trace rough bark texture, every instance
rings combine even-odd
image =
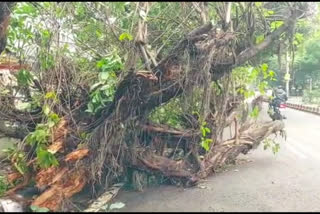
[[[10,9],[14,6],[15,2],[0,2],[0,54],[5,49],[6,45],[6,38],[7,28],[9,24],[10,14]]]

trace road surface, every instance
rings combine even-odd
[[[320,116],[291,109],[286,109],[286,115],[288,119],[286,121],[287,141],[279,139],[280,145],[280,151],[275,156],[270,149],[264,151],[261,145],[257,150],[252,151],[249,155],[238,157],[241,159],[246,159],[252,161],[228,167],[227,171],[213,175],[196,187],[185,189],[172,186],[164,186],[148,189],[141,193],[127,191],[123,191],[115,198],[114,202],[123,202],[126,206],[118,211],[132,211],[136,212],[141,211],[167,211],[175,212],[198,211],[202,212],[223,211],[292,211],[320,211]]]

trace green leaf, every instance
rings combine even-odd
[[[259,115],[259,110],[257,106],[256,106],[250,114],[250,117],[255,118],[257,118]]]
[[[275,155],[279,150],[280,148],[280,145],[276,143],[275,144],[273,148],[272,146],[272,150]]]
[[[205,131],[208,133],[212,132],[211,131],[209,128],[205,127]]]
[[[101,38],[102,37],[102,33],[99,31],[97,30],[95,31],[98,38]]]
[[[19,85],[22,86],[27,86],[31,83],[33,78],[30,72],[26,70],[20,70],[17,75],[17,80]]]
[[[56,124],[52,121],[48,121],[48,126],[49,128],[53,128],[55,125]]]
[[[265,94],[265,91],[268,85],[268,82],[265,81],[261,82],[258,86],[259,90],[261,94]]]
[[[270,28],[273,30],[274,30],[282,26],[284,22],[282,21],[273,21],[275,22],[271,22]]]
[[[275,72],[271,70],[269,72],[269,77],[271,78],[275,76]]]
[[[264,64],[261,65],[262,72],[263,71],[267,71],[268,69],[268,65],[264,63]]]
[[[84,140],[85,139],[87,138],[88,134],[89,133],[83,132],[80,134],[80,138]]]
[[[270,10],[269,10],[266,12],[270,15],[273,15],[274,13],[274,11]]]
[[[204,128],[201,128],[202,134],[202,136],[206,137],[204,136],[206,136],[206,132]]]
[[[97,62],[97,66],[98,68],[102,68],[102,67],[106,62],[106,60],[105,59],[101,59],[101,60]]]
[[[210,144],[214,141],[211,139],[206,139],[205,141],[206,143]]]
[[[16,168],[21,175],[24,175],[25,171],[23,169],[18,163],[14,163],[15,168]]]
[[[94,111],[94,107],[92,103],[90,103],[92,102],[88,103],[88,110],[87,108],[86,112],[91,113],[95,112]]]
[[[42,109],[44,114],[48,116],[50,112],[51,111],[49,106],[48,105],[44,105]]]
[[[56,97],[56,93],[52,91],[53,92],[47,92],[45,95],[45,99],[55,99]]]
[[[48,123],[51,122],[53,123],[53,126],[57,124],[60,120],[59,116],[55,113],[50,113],[48,117],[49,118]]]
[[[209,151],[210,147],[209,149],[209,144],[208,143],[204,141],[204,142],[201,143],[201,146],[207,151]]]
[[[119,36],[119,40],[122,41],[126,39],[130,41],[133,40],[133,36],[130,34],[126,32],[124,33],[123,33]]]
[[[102,72],[100,73],[99,74],[99,79],[101,79],[103,81],[108,80],[109,76],[109,73],[107,72]]]
[[[264,35],[260,35],[256,37],[256,44],[259,44],[264,41],[265,37],[264,39]]]
[[[41,168],[48,168],[52,166],[57,166],[59,164],[57,160],[54,155],[41,147],[38,146],[37,149],[37,162]]]

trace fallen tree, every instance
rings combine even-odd
[[[35,165],[36,159],[32,154],[28,167],[33,169],[21,177],[25,180],[19,187],[7,192],[8,196],[27,185],[34,171],[37,188],[41,190],[41,194],[35,199],[30,201],[32,205],[48,208],[53,211],[58,211],[63,207],[64,199],[69,198],[83,189],[86,184],[104,184],[107,188],[117,181],[130,176],[128,172],[134,170],[151,174],[164,176],[173,180],[178,180],[187,186],[195,185],[199,180],[205,178],[224,164],[235,159],[241,153],[246,154],[249,150],[257,147],[262,140],[273,134],[283,131],[284,125],[282,121],[268,122],[259,124],[250,120],[242,124],[237,116],[241,110],[239,105],[245,98],[238,94],[230,93],[230,74],[234,68],[243,64],[267,48],[284,33],[291,29],[295,22],[301,15],[301,11],[292,9],[290,15],[281,27],[275,30],[259,44],[241,49],[233,42],[239,36],[229,28],[230,16],[226,15],[224,22],[225,28],[221,30],[209,23],[202,26],[190,32],[177,44],[167,56],[158,63],[146,53],[146,37],[147,31],[144,19],[140,19],[135,45],[137,51],[132,54],[139,55],[147,65],[148,71],[135,70],[134,66],[135,62],[128,62],[130,71],[117,86],[113,101],[103,110],[99,119],[92,123],[85,121],[85,125],[77,127],[84,120],[80,115],[83,109],[77,106],[72,110],[62,104],[54,109],[64,116],[51,132],[50,144],[47,149],[58,157],[59,165],[40,169]],[[176,129],[165,125],[150,123],[148,117],[156,108],[169,102],[173,99],[194,91],[196,86],[204,85],[202,89],[202,110],[198,116],[192,115],[194,127],[187,130]],[[207,123],[211,131],[206,149],[199,144],[203,137],[200,130],[203,122]],[[87,142],[79,149],[80,139],[71,139],[71,135],[78,136],[81,131],[89,132],[91,136]],[[227,140],[222,138],[224,128],[229,126],[235,124],[235,136]],[[66,84],[62,90],[68,91],[71,97],[78,92]],[[179,148],[182,154],[180,158],[174,158],[174,153]],[[168,156],[165,151],[169,148],[176,150]],[[148,2],[139,7],[148,11]],[[212,81],[216,83],[217,87],[211,87]],[[61,73],[70,71],[65,67]],[[86,95],[81,101],[86,104]],[[62,86],[60,78],[57,85]],[[63,92],[58,97],[63,97]],[[67,78],[62,81],[68,82]]]

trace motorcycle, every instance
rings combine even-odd
[[[278,120],[282,120],[287,118],[283,115],[284,110],[286,109],[286,105],[285,101],[283,101],[279,99],[275,98],[275,99],[270,102],[269,101],[269,106],[268,113],[270,117],[273,121]]]

